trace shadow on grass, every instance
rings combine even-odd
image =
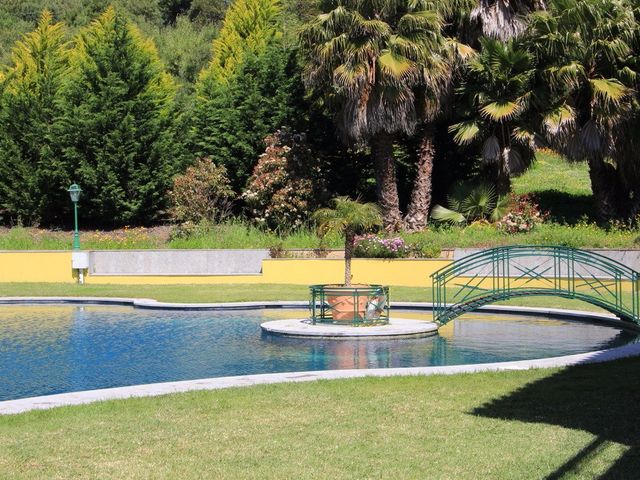
[[[565,223],[571,225],[578,223],[579,220],[595,221],[593,202],[593,197],[590,195],[585,195],[573,194],[556,190],[546,190],[533,193],[542,211],[547,211],[550,215],[550,220],[559,223]]]
[[[581,474],[581,470],[590,459],[597,457],[610,441],[630,447],[601,477],[589,476],[589,478],[614,479],[629,479],[640,478],[640,357],[593,365],[581,365],[567,368],[558,373],[527,385],[507,395],[487,403],[473,410],[473,414],[486,417],[535,423],[543,423],[591,432],[596,438],[546,478],[550,480]]]

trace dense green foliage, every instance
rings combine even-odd
[[[178,163],[175,139],[172,135],[175,87],[171,79],[163,70],[152,43],[144,39],[138,31],[110,7],[95,21],[80,33],[72,52],[70,77],[63,94],[64,110],[57,137],[58,155],[63,158],[69,176],[83,188],[87,200],[83,204],[89,218],[108,219],[115,224],[138,224],[153,221],[163,207],[166,191]],[[52,219],[61,205],[53,204],[46,220]]]
[[[213,43],[213,56],[208,67],[202,71],[200,80],[201,84],[200,91],[205,93],[217,85],[226,83],[237,71],[244,62],[247,55],[259,56],[281,33],[280,18],[281,10],[279,0],[237,0],[232,4],[227,13],[220,33]]]
[[[68,185],[68,171],[60,167],[52,148],[56,141],[56,136],[52,127],[55,121],[62,113],[61,105],[63,84],[69,69],[69,53],[65,46],[63,24],[53,24],[50,13],[44,13],[40,19],[36,30],[17,43],[12,54],[12,66],[6,73],[0,107],[0,205],[6,216],[4,220],[14,221],[18,219],[31,223],[38,222],[61,194],[61,185]]]
[[[262,55],[247,54],[237,73],[221,84],[203,79],[198,85],[198,95],[195,101],[190,135],[191,149],[197,156],[210,157],[215,163],[226,167],[233,186],[237,193],[241,192],[251,174],[260,154],[264,151],[264,139],[283,125],[295,126],[304,125],[303,118],[304,113],[298,108],[302,94],[301,83],[296,74],[295,52],[277,43],[272,43]]]
[[[459,113],[465,114],[465,120],[451,126],[455,141],[462,145],[478,142],[482,145],[481,156],[483,163],[492,166],[491,171],[497,172],[496,184],[498,193],[505,194],[511,190],[510,176],[521,172],[530,165],[533,159],[535,145],[533,141],[534,135],[524,114],[531,99],[533,86],[534,64],[532,56],[522,49],[513,41],[502,42],[489,38],[482,38],[480,53],[469,61],[465,77],[459,89],[460,103]]]
[[[65,190],[72,181],[80,182],[84,192],[81,214],[84,223],[108,226],[157,223],[168,220],[168,192],[173,178],[201,157],[225,168],[234,194],[233,216],[243,219],[277,204],[285,212],[288,200],[252,204],[250,178],[264,153],[264,139],[284,130],[304,134],[309,151],[298,170],[314,173],[299,193],[316,192],[301,201],[289,226],[284,215],[267,227],[275,230],[309,224],[311,211],[333,196],[347,195],[369,201],[376,195],[388,230],[423,231],[435,203],[445,205],[456,183],[491,184],[500,196],[512,191],[511,180],[531,166],[537,149],[548,145],[571,160],[587,161],[596,210],[588,211],[587,192],[579,201],[590,221],[635,223],[640,211],[640,166],[638,152],[640,8],[636,0],[450,1],[316,2],[312,0],[186,0],[29,0],[7,0],[0,5],[0,214],[4,223],[62,225],[69,222],[70,205]],[[274,162],[273,179],[289,183],[285,163]],[[535,199],[544,207],[555,198],[549,194]],[[550,221],[565,221],[568,216],[551,214]]]

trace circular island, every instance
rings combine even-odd
[[[314,285],[310,287],[311,296],[310,307],[310,317],[303,319],[290,319],[269,321],[261,324],[262,330],[269,333],[288,336],[338,339],[357,338],[399,338],[420,337],[437,334],[438,326],[435,322],[389,317],[389,288],[381,285]]]
[[[272,334],[300,337],[329,338],[334,339],[370,338],[374,337],[387,338],[397,338],[422,337],[436,334],[439,326],[433,322],[399,318],[390,318],[388,323],[380,325],[354,326],[348,324],[314,323],[309,319],[290,319],[269,321],[261,324],[262,330]]]

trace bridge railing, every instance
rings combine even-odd
[[[508,246],[494,248],[478,252],[456,261],[432,275],[433,287],[434,319],[443,324],[459,315],[485,304],[519,296],[538,295],[552,295],[583,300],[606,309],[625,319],[640,323],[639,280],[638,272],[621,263],[594,252],[558,246]]]

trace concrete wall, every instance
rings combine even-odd
[[[553,278],[553,256],[541,255],[536,257],[525,257],[515,258],[510,261],[510,276],[515,277],[519,276],[532,269],[536,269],[536,271],[541,273],[548,269],[548,276]],[[623,264],[637,271],[640,271],[640,250],[588,249],[593,252]],[[581,275],[586,277],[595,276],[599,278],[607,279],[612,278],[606,266],[600,266],[596,264],[583,265],[576,261],[574,275],[576,276]],[[459,260],[469,255],[481,251],[481,249],[454,249],[454,260]],[[472,269],[467,272],[468,275],[487,275],[491,273],[492,269],[492,265],[485,265],[485,266]],[[559,276],[567,278],[566,272],[563,271]]]
[[[306,259],[265,259],[262,263],[262,273],[249,275],[88,275],[85,279],[87,284],[221,284],[238,283],[261,284],[296,284],[305,285],[327,283],[344,283],[344,260]],[[423,287],[431,285],[430,274],[450,263],[446,260],[398,260],[354,259],[352,263],[353,283],[381,283],[394,285]]]
[[[269,250],[152,250],[92,251],[91,255],[89,275],[158,275],[162,276],[183,275],[256,275],[261,273],[263,260],[269,258]]]
[[[599,254],[619,262],[637,271],[640,271],[640,250],[629,250],[607,249],[588,249],[588,250]],[[470,249],[455,248],[453,254],[453,259],[458,260],[468,255],[481,251],[482,249]]]

